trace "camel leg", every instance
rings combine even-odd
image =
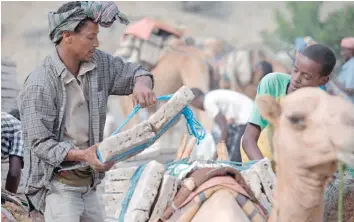
[[[206,200],[190,222],[206,222],[204,221],[213,222],[220,222],[218,221],[227,222],[248,222],[250,221],[231,193],[227,189],[223,189],[216,192],[207,200]]]

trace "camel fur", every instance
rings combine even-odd
[[[276,222],[282,222],[301,221],[305,222],[316,221],[323,221],[324,217],[324,194],[325,188],[336,170],[338,159],[351,167],[354,163],[354,105],[338,97],[332,96],[317,88],[302,88],[284,98],[279,105],[273,97],[266,95],[257,97],[256,101],[261,114],[274,128],[273,141],[274,159],[276,163],[277,181],[272,212],[269,221]]]

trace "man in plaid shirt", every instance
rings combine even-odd
[[[19,184],[21,176],[21,170],[23,167],[23,146],[21,126],[21,122],[17,118],[10,114],[5,112],[1,112],[1,160],[3,161],[9,159],[9,170],[7,175],[5,188],[6,190],[16,194]]]
[[[19,104],[22,122],[24,141],[26,186],[25,191],[26,196],[29,200],[31,207],[44,213],[45,221],[63,221],[67,222],[92,221],[105,221],[103,216],[96,193],[96,186],[104,176],[104,172],[111,168],[113,164],[102,164],[98,159],[96,154],[97,144],[102,141],[105,123],[108,95],[128,95],[133,93],[135,100],[143,107],[152,105],[157,102],[153,90],[153,75],[141,67],[130,63],[125,63],[121,58],[113,56],[97,49],[99,45],[97,37],[99,30],[99,25],[106,27],[110,26],[116,19],[125,24],[129,23],[124,14],[120,13],[114,2],[69,2],[60,7],[57,12],[49,13],[49,20],[50,38],[56,46],[51,54],[45,58],[44,62],[28,76],[24,84],[24,88],[20,95]]]

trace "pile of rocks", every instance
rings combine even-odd
[[[17,97],[19,93],[20,89],[20,87],[16,79],[16,64],[12,61],[5,57],[2,57],[1,60],[1,109],[3,112],[7,112],[15,108],[17,108]]]

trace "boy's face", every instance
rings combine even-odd
[[[317,87],[323,85],[327,83],[329,78],[328,76],[323,76],[321,75],[322,65],[300,54],[297,57],[296,61],[291,73],[291,79],[289,87],[289,92],[291,92],[304,87]]]

